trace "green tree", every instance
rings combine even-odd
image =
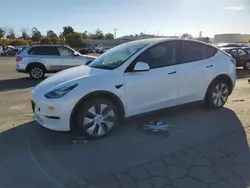
[[[77,32],[72,32],[74,33],[71,33],[67,35],[66,34],[65,40],[66,38],[66,43],[73,47],[77,47],[81,45],[82,43],[83,38],[82,34]]]
[[[52,44],[52,43],[50,38],[45,36],[46,37],[42,37],[40,41],[40,44]]]
[[[0,28],[0,39],[4,37],[6,32],[4,28]]]
[[[87,39],[88,37],[88,32],[86,30],[83,34],[82,32],[83,39]]]
[[[24,40],[28,40],[30,37],[27,30],[26,29],[22,29],[21,33],[22,31],[21,38]]]
[[[74,29],[73,28],[69,26],[65,26],[64,28],[63,26],[63,31],[62,35],[65,37],[69,34],[74,32]]]
[[[92,35],[91,33],[89,37],[92,39],[104,39],[104,35],[102,31],[99,29],[97,29]]]
[[[40,31],[35,27],[32,28],[32,33],[31,40],[33,41],[37,41],[37,42],[41,40],[42,36]]]
[[[50,30],[48,30],[47,33],[47,37],[51,38],[58,37],[56,33],[54,31]]]
[[[111,33],[106,33],[105,35],[105,39],[110,40],[114,39],[114,35]]]
[[[52,43],[55,44],[59,44],[59,38],[57,37],[53,37],[51,38],[50,38]]]
[[[6,36],[7,40],[8,39],[14,40],[16,38],[14,28],[13,30],[12,28],[8,30],[8,34]]]
[[[192,39],[193,38],[191,34],[185,33],[181,35],[181,38]]]
[[[10,45],[15,46],[24,46],[28,45],[28,41],[26,40],[20,39],[22,40],[12,40],[10,43]]]
[[[6,39],[0,39],[0,45],[9,45],[10,44],[10,40]]]

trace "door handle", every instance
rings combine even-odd
[[[177,72],[175,71],[168,73],[169,75],[174,74]]]
[[[213,65],[207,65],[206,68],[214,67],[213,66]]]

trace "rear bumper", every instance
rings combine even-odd
[[[20,64],[22,63],[17,63],[16,66],[16,71],[19,72],[24,73],[28,73],[26,69],[26,65]]]
[[[28,73],[26,70],[16,69],[17,72],[24,73]]]

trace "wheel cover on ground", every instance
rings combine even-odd
[[[115,115],[114,110],[107,105],[105,104],[97,104],[88,109],[87,113],[86,113],[83,121],[84,125],[83,125],[86,132],[92,136],[97,137],[105,135],[109,132],[110,132],[113,127],[115,123]]]
[[[40,68],[33,68],[31,71],[31,76],[34,78],[41,78],[43,75],[43,70]]]
[[[226,84],[224,83],[219,83],[221,84],[217,84],[214,88],[212,96],[212,100],[214,104],[214,105],[219,107],[224,105],[226,102],[228,98],[229,94],[228,88]]]

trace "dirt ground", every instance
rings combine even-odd
[[[139,188],[154,187],[184,188],[191,187],[248,187],[250,180],[250,160],[242,160],[250,156],[248,152],[250,117],[250,86],[248,82],[250,71],[237,70],[237,80],[236,87],[224,108],[216,111],[205,109],[201,106],[191,105],[177,110],[173,109],[168,109],[148,117],[133,119],[127,121],[108,137],[97,141],[84,140],[80,143],[76,144],[70,135],[51,131],[43,128],[33,121],[33,115],[30,104],[31,90],[38,82],[30,79],[28,75],[15,72],[15,59],[8,57],[0,57],[0,177],[4,177],[0,182],[0,187],[8,188],[55,187],[73,188],[94,187],[130,188],[135,187]],[[140,125],[144,121],[155,117],[163,119],[171,125],[170,136],[154,135],[147,134],[141,130]],[[217,170],[222,167],[224,171]],[[196,162],[191,160],[197,158]]]

